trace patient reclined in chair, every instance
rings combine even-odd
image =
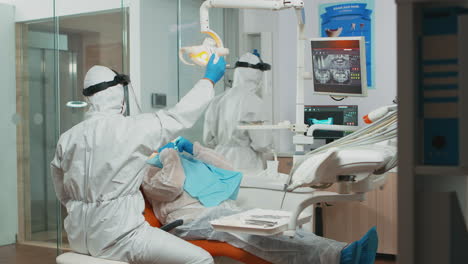
[[[212,228],[210,221],[222,217],[238,213],[242,210],[237,208],[234,201],[227,199],[216,206],[206,207],[198,200],[189,195],[184,189],[186,175],[178,152],[173,149],[164,149],[160,154],[161,167],[149,166],[143,182],[143,190],[152,207],[155,214],[162,223],[166,224],[178,219],[184,219],[184,224],[174,229],[172,233],[187,240],[205,239],[226,242],[268,261],[274,263],[360,263],[364,264],[373,263],[377,246],[377,234],[374,227],[359,241],[353,243],[348,246],[344,243],[320,237],[308,231],[298,230],[294,238],[282,236],[260,236],[241,233],[232,233],[216,231]],[[195,143],[193,158],[224,170],[233,170],[228,162],[221,156],[212,150]]]

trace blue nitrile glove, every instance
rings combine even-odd
[[[176,146],[175,145],[173,142],[169,142],[169,143],[158,149],[158,153],[159,153],[163,152],[161,151],[167,148],[170,148],[175,149]]]
[[[226,63],[223,57],[219,57],[217,63],[213,63],[216,56],[217,55],[213,54],[210,59],[206,67],[206,70],[204,78],[211,80],[214,84],[218,82],[223,76],[225,72],[226,64]]]
[[[179,151],[179,152],[183,152],[184,151],[192,155],[193,155],[193,143],[192,143],[188,140],[182,137],[178,137],[175,141],[175,145]]]

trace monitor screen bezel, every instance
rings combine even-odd
[[[313,38],[309,38],[308,41],[311,53],[312,70],[311,75],[312,73],[312,83],[314,94],[321,95],[327,95],[337,97],[367,97],[368,93],[367,80],[367,71],[366,58],[365,39],[364,35],[359,37],[331,37]],[[341,93],[323,92],[319,92],[315,90],[314,78],[313,76],[314,72],[314,68],[312,46],[312,41],[348,41],[351,40],[358,40],[359,42],[360,57],[361,77],[361,93],[358,94],[354,93]]]

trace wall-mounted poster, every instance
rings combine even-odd
[[[319,7],[320,23],[319,21],[321,37],[340,37],[365,36],[366,50],[367,78],[368,88],[373,90],[375,81],[374,78],[374,70],[372,66],[375,65],[373,53],[374,49],[373,45],[374,41],[374,19],[374,0],[337,1],[321,1],[322,3]]]

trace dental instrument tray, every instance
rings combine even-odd
[[[229,216],[223,217],[210,222],[214,229],[218,231],[247,233],[256,235],[265,236],[277,235],[287,230],[289,221],[292,213],[288,211],[257,209],[252,209],[247,211]],[[304,213],[299,216],[298,225],[302,225],[311,221],[312,215],[310,214]]]

